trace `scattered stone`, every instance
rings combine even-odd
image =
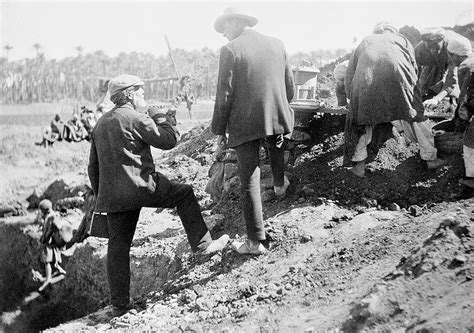
[[[422,208],[417,205],[412,205],[408,208],[409,214],[415,217],[422,215]]]
[[[304,243],[311,242],[313,239],[314,238],[310,235],[305,234],[300,237],[300,243]]]
[[[457,255],[454,259],[454,261],[458,262],[463,264],[464,263],[467,261],[467,257],[463,255]]]
[[[306,197],[308,197],[312,196],[316,194],[316,190],[315,185],[311,184],[307,185],[304,185],[300,192],[300,195],[302,195]]]
[[[400,206],[396,203],[391,203],[389,206],[389,210],[394,211],[399,211],[401,210]]]

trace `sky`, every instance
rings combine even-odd
[[[374,25],[380,21],[389,21],[398,27],[409,25],[418,28],[467,24],[474,21],[473,1],[387,1],[383,0],[366,2],[356,1],[268,1],[236,2],[224,1],[214,2],[192,1],[87,1],[44,1],[0,0],[0,43],[2,55],[6,55],[4,45],[10,45],[9,60],[35,57],[34,43],[39,43],[47,59],[60,59],[77,55],[76,47],[81,46],[84,54],[102,50],[109,56],[115,56],[121,52],[145,52],[160,56],[168,53],[164,35],[168,37],[172,48],[199,50],[206,47],[216,51],[228,41],[213,29],[214,21],[226,7],[235,7],[258,18],[259,22],[255,27],[257,31],[282,39],[290,55],[300,51],[307,52],[318,49],[350,49],[365,36],[371,33]]]

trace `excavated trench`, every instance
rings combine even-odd
[[[41,246],[39,242],[39,233],[24,226],[1,224],[0,229],[0,294],[0,309],[2,313],[2,323],[0,327],[0,331],[13,332],[33,332],[56,326],[64,322],[90,314],[106,305],[108,300],[108,289],[106,271],[106,255],[107,241],[90,236],[84,243],[78,244],[72,256],[63,256],[63,268],[67,271],[66,278],[55,285],[49,287],[37,298],[27,304],[23,301],[40,287],[40,283],[33,280],[32,275],[32,268],[44,274],[44,270],[41,261]],[[154,237],[147,236],[147,242],[134,241],[134,245],[131,251],[131,297],[135,299],[152,291],[161,289],[168,276],[180,268],[180,262],[172,246],[155,246],[152,251],[143,247]]]

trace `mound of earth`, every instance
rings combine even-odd
[[[107,302],[104,257],[107,242],[91,237],[82,244],[65,266],[68,282],[54,286],[48,299],[37,305],[34,312],[16,313],[13,308],[4,311],[4,316],[18,317],[26,321],[34,313],[36,318],[53,316],[61,305],[76,308],[47,332],[117,329],[135,331],[211,332],[250,331],[270,332],[319,331],[470,331],[474,326],[472,303],[472,222],[474,218],[474,199],[460,199],[463,190],[458,182],[464,171],[460,155],[443,156],[450,163],[438,170],[429,170],[419,157],[417,145],[401,138],[389,139],[371,164],[366,179],[356,178],[342,166],[343,138],[343,119],[339,116],[325,116],[312,124],[314,141],[297,147],[289,156],[288,174],[291,184],[289,194],[282,200],[269,196],[263,203],[269,253],[260,257],[240,257],[227,248],[206,262],[197,261],[191,254],[179,219],[173,210],[142,209],[131,253],[133,309],[121,317],[105,319],[98,310]],[[238,182],[232,182],[220,201],[213,202],[204,190],[217,141],[205,123],[185,134],[179,147],[169,152],[153,152],[158,169],[170,177],[193,185],[214,238],[226,232],[233,238],[245,237],[245,228],[241,215]],[[265,165],[262,183],[271,188],[271,174]]]
[[[270,199],[264,203],[264,213],[268,237],[269,254],[260,258],[239,257],[229,249],[205,263],[196,262],[186,250],[179,255],[180,268],[170,274],[161,288],[144,295],[138,308],[121,317],[98,323],[94,314],[63,325],[50,331],[87,328],[105,329],[122,328],[136,330],[204,331],[236,331],[405,330],[431,329],[468,331],[474,324],[470,303],[472,286],[470,266],[472,262],[472,224],[474,205],[472,200],[457,200],[462,190],[458,182],[463,172],[461,156],[444,156],[450,163],[440,170],[430,171],[419,158],[417,145],[405,140],[389,140],[369,168],[368,177],[362,180],[354,177],[342,167],[342,144],[341,121],[336,119],[321,119],[323,123],[314,125],[314,130],[326,127],[312,145],[300,147],[292,154],[288,171],[292,185],[290,194],[283,200]],[[188,138],[176,152],[167,153],[162,168],[181,180],[194,184],[203,201],[207,195],[201,192],[216,142],[205,125],[193,130],[196,136]],[[233,184],[219,203],[210,205],[206,215],[214,237],[227,233],[238,238],[246,234],[242,219],[237,184]],[[443,311],[447,303],[453,308],[452,312]]]

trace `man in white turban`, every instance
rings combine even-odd
[[[474,108],[474,55],[472,52],[472,44],[470,40],[462,36],[458,36],[448,41],[447,49],[454,65],[458,66],[458,75],[460,88],[459,103],[456,112],[457,116],[467,125],[464,136],[463,143],[463,157],[465,165],[465,178],[460,181],[466,188],[466,194],[471,197],[474,192],[474,124],[473,120]]]

